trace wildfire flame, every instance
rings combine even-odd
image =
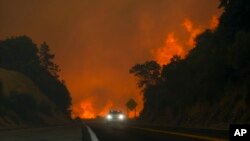
[[[199,34],[203,32],[205,28],[201,26],[196,26],[191,19],[187,18],[185,18],[182,23],[182,26],[188,35],[188,39],[184,40],[179,35],[174,32],[171,32],[166,35],[165,43],[163,47],[158,48],[155,50],[153,50],[153,54],[157,61],[160,65],[168,64],[170,61],[173,55],[180,55],[183,59],[188,52],[188,51],[193,48],[196,44],[195,39]],[[92,97],[90,96],[81,101],[78,105],[74,104],[72,108],[72,118],[80,117],[81,118],[85,118],[89,119],[94,118],[97,116],[105,116],[108,112],[115,105],[110,101],[106,102],[102,109],[96,108],[94,104],[98,101],[96,97]],[[217,16],[212,16],[212,17],[208,26],[211,30],[215,30],[217,27],[219,22]],[[137,98],[138,103],[142,105],[143,101],[141,96]],[[128,114],[129,117],[134,117],[134,111],[130,111]],[[137,117],[139,112],[142,108],[143,107],[139,107],[136,112]],[[125,110],[124,113],[126,109],[122,109]]]
[[[187,40],[187,45],[192,48],[193,47],[196,45],[195,39],[203,30],[200,26],[196,27],[194,27],[193,23],[190,19],[186,18],[185,20],[184,18],[184,21],[182,25],[183,25],[186,30],[190,35],[188,41]]]
[[[215,30],[218,26],[219,22],[219,20],[218,16],[212,16],[212,18],[210,22],[210,28],[211,30]]]
[[[195,40],[197,36],[203,32],[205,28],[202,28],[202,26],[194,26],[193,22],[188,18],[185,18],[182,24],[182,25],[187,33],[189,33],[189,39],[188,37],[187,41],[181,42],[177,37],[174,32],[168,33],[165,41],[165,45],[164,46],[157,49],[156,52],[155,57],[157,61],[160,65],[168,64],[173,55],[180,55],[183,59],[190,49],[191,50],[196,45],[196,41]],[[216,29],[219,23],[219,21],[218,16],[212,16],[211,21],[210,19],[209,29],[214,30]]]
[[[163,65],[164,64],[168,64],[173,55],[175,55],[184,56],[185,54],[185,53],[182,46],[178,41],[178,39],[176,39],[174,32],[172,32],[168,34],[165,42],[165,46],[161,48],[158,48],[156,52],[157,54],[157,58],[156,58],[159,64]]]
[[[72,108],[73,113],[72,111],[72,117],[73,119],[77,117],[84,119],[92,119],[96,117],[97,116],[102,116],[102,117],[106,115],[111,108],[112,106],[113,108],[113,103],[110,101],[109,100],[101,110],[96,110],[98,109],[94,108],[94,105],[92,105],[96,102],[93,101],[93,98],[87,98],[78,105],[77,105]]]

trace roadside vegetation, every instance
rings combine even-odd
[[[162,124],[180,126],[189,126],[206,127],[225,128],[231,123],[250,123],[250,33],[250,24],[248,20],[250,17],[250,0],[221,0],[219,7],[224,10],[220,18],[219,24],[216,30],[206,30],[196,38],[196,47],[190,51],[184,59],[176,55],[171,60],[169,64],[161,66],[154,61],[147,61],[142,64],[137,64],[130,69],[130,73],[134,75],[137,79],[138,85],[144,98],[144,108],[141,112],[140,117],[141,121],[158,123]]]
[[[19,36],[17,37],[13,37],[0,41],[0,124],[6,123],[32,125],[49,123],[49,119],[52,118],[56,119],[58,117],[65,120],[70,119],[70,113],[71,99],[70,94],[63,80],[60,79],[59,72],[60,71],[58,65],[54,63],[54,59],[55,55],[51,53],[48,45],[44,42],[42,45],[38,46],[27,36]]]

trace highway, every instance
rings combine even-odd
[[[179,129],[171,128],[156,126],[146,126],[129,124],[121,125],[106,125],[105,123],[101,122],[88,122],[84,124],[91,130],[90,132],[88,128],[88,130],[92,136],[96,136],[91,140],[94,141],[147,141],[195,141],[199,140],[201,141],[205,140],[210,141],[227,141],[228,139],[228,131],[214,130],[190,129]]]
[[[195,129],[187,128],[179,128],[159,126],[153,126],[137,124],[132,124],[130,123],[121,125],[117,124],[112,125],[108,125],[104,122],[98,121],[85,121],[77,124],[56,126],[34,128],[5,130],[0,130],[0,141],[198,141],[228,141],[228,131],[220,130]]]

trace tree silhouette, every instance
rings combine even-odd
[[[135,76],[139,79],[138,82],[138,86],[141,88],[145,87],[143,86],[155,85],[158,81],[160,75],[160,71],[161,67],[160,66],[157,62],[153,61],[148,61],[143,64],[137,64],[131,68],[129,72]]]
[[[50,50],[47,44],[44,42],[39,49],[39,51],[37,47],[28,36],[19,36],[18,37],[14,37],[4,40],[0,41],[0,67],[3,68],[12,70],[20,72],[24,74],[32,80],[46,96],[54,102],[62,112],[69,116],[70,116],[70,112],[71,100],[70,94],[65,84],[59,79],[58,72],[59,72],[58,65],[53,62],[54,57],[55,55],[50,53]]]
[[[49,46],[45,43],[47,42],[43,42],[40,47],[39,50],[39,52],[38,52],[41,64],[41,65],[44,69],[48,71],[54,76],[58,78],[59,77],[58,75],[59,70],[60,72],[59,67],[59,66],[53,62],[53,60],[55,56],[54,54],[50,53],[50,51]]]
[[[219,8],[227,7],[227,6],[229,2],[229,0],[220,0],[220,3],[218,7]]]
[[[21,36],[14,38],[16,37],[9,38],[5,40],[0,42],[0,59],[1,57],[0,67],[6,68],[8,69],[17,70],[24,73],[28,72],[32,69],[37,68],[39,65],[39,59],[37,56],[37,50],[36,46],[29,37],[25,36]]]

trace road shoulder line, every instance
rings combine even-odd
[[[199,139],[211,141],[229,141],[226,139],[218,138],[205,136],[199,135],[197,135],[191,134],[178,132],[166,131],[161,130],[146,128],[137,127],[133,126],[128,126],[131,128],[142,130],[153,132],[168,134],[170,134],[174,135],[187,137]]]
[[[92,141],[99,141],[96,135],[89,126],[86,126],[90,135]]]

